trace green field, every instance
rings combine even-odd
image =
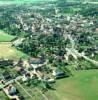
[[[0,5],[11,4],[16,4],[29,3],[33,3],[44,2],[53,1],[57,1],[55,0],[0,0]]]
[[[24,53],[11,46],[11,43],[0,43],[0,58],[12,59],[16,60],[20,58],[25,58],[23,59],[29,58],[27,57],[29,56]]]
[[[16,60],[20,58],[25,58],[23,59],[28,58],[28,55],[27,55],[22,52],[11,46],[11,42],[9,42],[15,38],[15,36],[13,36],[3,32],[3,31],[0,30],[0,58],[12,59]]]
[[[9,42],[13,39],[16,37],[8,34],[7,34],[0,30],[0,42]]]
[[[8,98],[3,91],[0,91],[0,100],[10,100]]]
[[[46,94],[49,99],[50,100],[98,100],[98,77],[97,79],[98,75],[98,70],[90,70],[86,71],[82,71],[76,72],[74,76],[69,78],[58,80],[55,87],[56,90],[54,91],[48,91]]]

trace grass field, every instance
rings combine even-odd
[[[0,43],[0,58],[12,59],[16,60],[20,58],[20,57],[25,59],[28,58],[28,55],[27,55],[20,51],[11,46],[11,44],[9,43]]]
[[[98,70],[91,70],[87,71],[82,71],[76,72],[74,76],[69,78],[58,80],[55,87],[56,89],[55,91],[51,91],[51,90],[46,93],[47,97],[51,99],[48,100],[98,100],[98,77],[97,79],[98,74]]]
[[[57,1],[55,0],[2,0],[1,2],[0,0],[0,5],[11,4],[16,4],[29,3],[35,3],[42,2],[53,1]]]
[[[0,30],[0,42],[9,42],[13,39],[16,37],[8,34],[7,34]]]
[[[22,52],[18,50],[11,46],[11,45],[10,41],[14,39],[16,37],[14,36],[13,36],[3,32],[3,31],[0,30],[0,58],[14,59],[16,60],[20,58],[20,57],[23,58],[27,58],[28,56]]]

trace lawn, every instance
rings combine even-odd
[[[29,56],[24,53],[11,46],[11,43],[0,43],[0,58],[12,59],[16,60],[20,58],[25,58],[23,59],[29,58],[27,57]]]
[[[0,100],[9,100],[9,99],[2,90],[1,92],[0,90]]]
[[[25,100],[44,100],[44,99],[41,93],[40,93],[36,90],[36,88],[34,87],[31,88],[31,87],[29,87],[23,84],[21,84],[23,88],[26,90],[26,92],[18,84],[14,84],[14,85],[17,88],[20,94],[24,96]],[[29,93],[32,97],[30,97],[27,93]],[[28,92],[26,93],[26,92]]]
[[[53,90],[48,91],[46,94],[49,99],[50,100],[98,100],[98,77],[97,79],[98,74],[98,70],[90,70],[86,71],[82,71],[76,72],[74,76],[69,78],[63,79],[57,81],[55,87],[56,90],[52,91]]]
[[[9,42],[15,38],[16,37],[8,34],[7,34],[0,30],[0,42]]]

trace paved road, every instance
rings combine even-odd
[[[66,50],[69,56],[70,53],[76,60],[78,57],[82,57],[86,60],[89,61],[94,64],[97,65],[98,65],[98,61],[88,58],[90,57],[85,56],[85,54],[77,52],[79,51],[75,49],[75,44],[74,40],[71,35],[68,35],[68,39],[69,39],[72,47],[70,48],[66,48]]]
[[[76,50],[72,48],[71,49],[67,48],[65,49],[75,58],[82,57],[86,60],[96,65],[98,65],[98,61],[91,59],[83,54],[84,53],[79,53],[78,50]]]

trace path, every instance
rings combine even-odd
[[[33,100],[34,99],[32,95],[29,94],[31,93],[28,93],[24,87],[17,81],[15,81],[26,94]]]
[[[46,99],[44,100],[49,100],[46,95],[41,92],[37,87],[36,90]]]

